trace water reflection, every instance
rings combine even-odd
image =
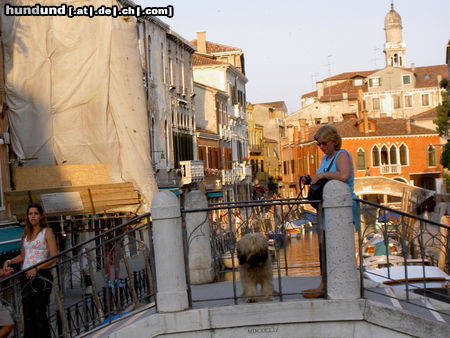
[[[285,245],[279,252],[280,272],[282,276],[286,275],[286,261],[287,259],[288,275],[291,276],[316,276],[320,275],[318,242],[317,232],[304,230],[300,233],[298,237],[287,240]],[[226,281],[233,280],[232,270],[227,270],[220,273],[219,277],[221,281]],[[277,258],[275,251],[273,249],[272,259],[273,263],[274,275],[278,275]],[[236,266],[236,279],[239,279],[239,273]]]

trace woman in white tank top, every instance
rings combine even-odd
[[[51,336],[49,324],[47,316],[47,309],[52,286],[53,278],[50,269],[54,264],[56,259],[40,264],[39,263],[57,254],[57,247],[55,237],[51,228],[49,228],[41,205],[37,203],[32,203],[27,207],[25,227],[22,239],[22,247],[21,254],[5,262],[3,268],[5,269],[13,264],[22,263],[22,269],[27,269],[33,267],[26,272],[22,279],[22,294],[24,325],[24,337],[46,338]]]

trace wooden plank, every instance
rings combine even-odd
[[[65,192],[88,191],[88,189],[92,189],[93,191],[105,189],[122,189],[129,188],[134,189],[133,183],[129,182],[122,182],[118,183],[114,183],[98,185],[89,185],[83,186],[65,187],[44,189],[24,190],[20,190],[5,192],[5,197],[14,196],[20,196],[24,195],[28,196],[28,191],[31,191],[32,194],[36,193],[41,194],[60,192]]]
[[[132,183],[130,182],[125,182],[121,183],[117,183],[77,187],[69,187],[45,189],[41,189],[26,191],[15,191],[6,193],[5,200],[10,207],[11,213],[19,217],[23,217],[25,213],[28,204],[30,195],[33,201],[42,203],[40,195],[45,194],[65,192],[79,192],[83,204],[84,210],[65,213],[58,213],[58,215],[71,215],[97,213],[104,210],[125,208],[126,206],[137,205],[140,201]],[[91,197],[88,191],[91,189]]]
[[[14,171],[16,187],[19,190],[32,190],[44,188],[52,188],[70,186],[79,186],[91,184],[104,184],[111,183],[111,168],[110,164],[99,163],[101,164],[79,164],[44,166],[30,166],[16,167]]]
[[[118,206],[125,205],[131,205],[138,204],[140,203],[139,199],[135,198],[136,199],[126,199],[119,201],[121,202],[115,201],[104,201],[97,203],[94,202],[95,209],[100,209],[104,207]]]
[[[110,201],[128,199],[136,199],[138,198],[138,194],[136,192],[132,191],[124,191],[119,193],[111,194],[112,193],[106,194],[97,194],[92,196],[93,202],[97,203],[101,201]]]

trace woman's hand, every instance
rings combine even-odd
[[[314,184],[318,182],[319,180],[324,178],[324,173],[320,173],[313,175],[311,178],[311,184]]]
[[[11,275],[14,271],[14,269],[10,267],[5,267],[7,268],[0,269],[0,277],[7,276]]]
[[[3,266],[3,270],[6,271],[9,267],[10,260],[8,260],[4,262]]]
[[[34,268],[26,272],[26,277],[29,279],[31,279],[35,277],[37,273],[38,269],[37,271],[37,268]]]

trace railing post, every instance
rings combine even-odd
[[[155,256],[157,291],[156,295],[158,312],[174,312],[183,310],[188,308],[188,302],[183,248],[180,205],[178,200],[172,192],[164,191],[156,194],[152,201],[152,206],[151,211],[153,222],[153,237]]]
[[[360,297],[359,280],[355,256],[354,229],[352,213],[352,197],[348,185],[338,180],[332,180],[325,185],[323,196],[323,202],[325,226],[326,251],[327,265],[327,290],[329,299],[356,299]]]
[[[212,267],[211,238],[211,231],[210,222],[206,211],[201,212],[187,213],[185,216],[188,241],[189,271],[191,284],[200,284],[212,282],[214,279],[214,271]],[[191,191],[186,195],[185,209],[205,209],[208,205],[205,194],[200,191]]]

